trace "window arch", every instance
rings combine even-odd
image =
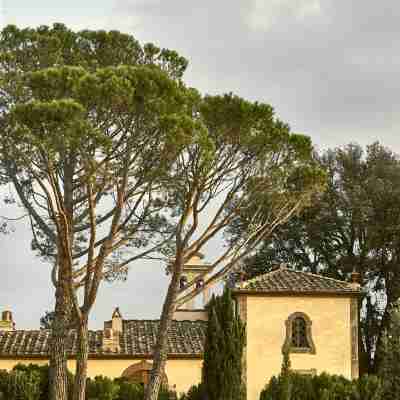
[[[140,362],[132,365],[123,371],[122,377],[126,378],[130,381],[145,386],[149,383],[150,375],[152,368],[152,363],[145,361]],[[165,372],[162,379],[162,386],[168,389],[168,380]]]
[[[301,312],[297,312],[290,315],[286,322],[286,337],[285,342],[283,348],[284,351],[289,351],[289,353],[306,353],[315,354],[316,352],[314,343],[312,337],[312,322],[310,318],[305,314]]]

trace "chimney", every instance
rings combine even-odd
[[[123,321],[122,316],[118,307],[117,306],[112,315],[112,328],[113,332],[118,333],[122,333],[123,331]]]
[[[353,271],[351,274],[351,286],[355,289],[360,289],[361,287],[361,275],[362,274],[358,273],[354,268]]]
[[[12,312],[7,310],[2,312],[2,317],[0,323],[0,331],[11,331],[15,330],[15,324],[13,320]]]
[[[120,351],[120,336],[123,331],[123,319],[118,307],[113,312],[111,321],[107,321],[104,323],[103,338],[103,351],[116,353]]]

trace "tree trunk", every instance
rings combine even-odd
[[[175,262],[172,278],[170,283],[165,301],[163,307],[158,330],[157,339],[153,354],[153,367],[151,373],[150,381],[146,389],[145,396],[145,400],[157,400],[163,377],[168,353],[168,331],[175,309],[175,302],[179,286],[179,281],[182,270],[182,262]]]
[[[88,323],[86,317],[83,322],[81,322],[77,330],[77,347],[78,345],[76,360],[76,369],[74,385],[73,396],[73,400],[85,400],[86,385],[87,373],[87,366],[89,349],[88,336]]]
[[[56,290],[56,300],[54,321],[53,321],[50,341],[49,380],[49,390],[50,400],[68,400],[68,381],[67,358],[68,333],[69,315],[69,299],[61,284],[58,284]]]

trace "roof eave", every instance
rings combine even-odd
[[[149,360],[153,359],[153,355],[148,353],[142,354],[89,354],[88,359],[103,359],[110,360],[115,359],[119,360],[124,359],[145,359]],[[50,356],[42,354],[0,354],[0,359],[25,360],[48,360]],[[172,353],[167,356],[167,359],[203,359],[203,353],[187,354]],[[76,356],[68,355],[67,358],[72,360],[76,359]]]
[[[324,297],[361,297],[364,293],[360,291],[303,291],[283,290],[275,291],[249,290],[243,289],[233,289],[232,294],[237,296],[244,295],[248,296],[271,297],[299,297],[303,296]]]

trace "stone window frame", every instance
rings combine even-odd
[[[308,315],[302,312],[296,312],[291,314],[285,322],[286,330],[286,336],[285,341],[283,347],[283,352],[287,351],[290,353],[316,354],[316,350],[314,342],[312,336],[312,321]],[[294,347],[292,344],[292,333],[293,323],[296,318],[301,318],[305,321],[306,325],[306,335],[307,341],[309,345],[308,347]]]

